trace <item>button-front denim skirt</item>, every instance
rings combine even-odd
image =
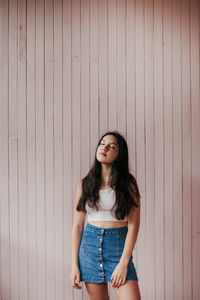
[[[79,250],[79,257],[80,279],[83,282],[101,283],[106,282],[112,282],[111,276],[115,268],[119,262],[123,251],[126,237],[128,231],[128,227],[112,228],[102,228],[87,224],[82,236],[82,238]],[[128,270],[127,274],[126,281],[131,280],[138,281],[136,270],[131,256],[128,265]]]

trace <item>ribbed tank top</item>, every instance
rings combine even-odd
[[[94,208],[89,207],[87,203],[86,206],[88,221],[109,221],[122,222],[127,221],[127,216],[122,220],[118,220],[115,216],[115,206],[114,208],[113,206],[115,202],[116,196],[115,191],[112,189],[100,189],[99,192],[99,201],[98,205],[99,209],[98,211]]]

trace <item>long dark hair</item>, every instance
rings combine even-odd
[[[118,156],[116,158],[113,162],[111,172],[108,183],[111,188],[115,190],[116,194],[116,206],[115,215],[118,220],[123,220],[125,216],[129,214],[132,208],[138,207],[138,202],[140,195],[137,183],[135,177],[129,172],[128,157],[128,149],[126,141],[120,133],[116,131],[110,131],[103,134],[98,143],[95,153],[95,158],[92,166],[90,170],[86,176],[82,180],[82,194],[79,200],[78,204],[76,208],[77,211],[85,211],[85,206],[87,201],[89,206],[98,209],[99,191],[101,184],[101,163],[97,160],[96,156],[97,150],[100,144],[102,139],[107,135],[111,135],[115,136],[118,144],[119,150]]]

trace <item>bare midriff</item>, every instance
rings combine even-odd
[[[94,226],[104,228],[113,228],[124,227],[128,225],[128,222],[126,221],[122,222],[104,221],[89,221],[88,223]]]

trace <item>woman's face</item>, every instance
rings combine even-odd
[[[104,136],[100,143],[100,144],[97,149],[96,157],[99,162],[106,164],[112,164],[117,157],[119,152],[119,148],[116,137],[112,135],[108,135]]]

